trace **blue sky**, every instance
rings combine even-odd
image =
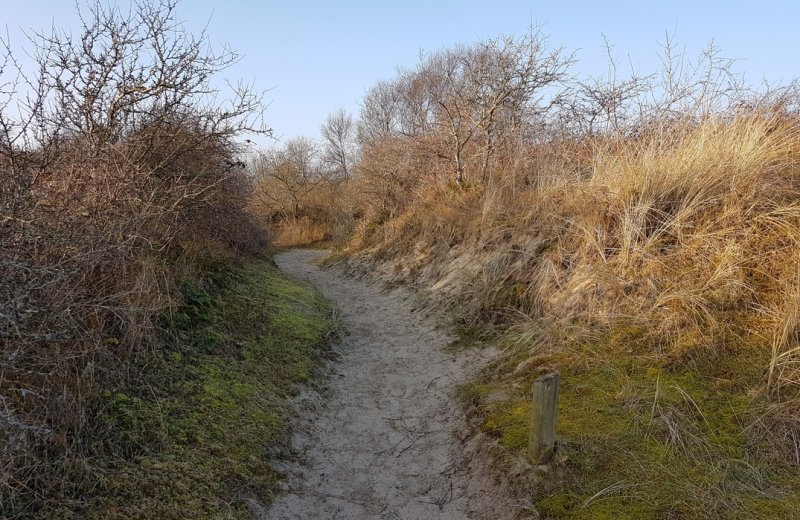
[[[737,67],[752,83],[787,81],[799,75],[800,31],[796,30],[800,14],[800,2],[790,0],[753,2],[723,1],[592,1],[451,1],[326,1],[184,0],[177,11],[194,31],[207,24],[213,45],[227,44],[241,53],[245,59],[227,72],[230,79],[253,80],[259,88],[270,88],[267,121],[280,139],[303,133],[315,137],[327,114],[341,105],[356,114],[362,94],[377,80],[391,78],[397,66],[413,66],[422,50],[433,50],[456,43],[468,43],[482,38],[525,32],[531,23],[541,25],[551,44],[578,52],[574,72],[597,75],[606,71],[602,34],[615,44],[615,56],[646,73],[657,68],[659,44],[672,31],[693,58],[712,37],[727,57],[739,59]],[[42,29],[54,24],[74,29],[76,22],[72,0],[0,0],[0,26],[5,25],[15,45],[21,43],[20,29]],[[127,5],[127,0],[119,0],[119,5]]]

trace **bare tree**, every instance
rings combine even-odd
[[[710,41],[696,60],[692,60],[683,52],[679,51],[674,35],[667,34],[663,43],[661,56],[662,64],[660,83],[652,94],[661,93],[661,98],[655,97],[644,104],[644,111],[651,119],[656,118],[672,119],[679,115],[683,119],[689,117],[697,121],[714,112],[718,113],[754,95],[753,91],[745,86],[744,76],[734,72],[735,60],[723,57],[714,41]]]
[[[297,221],[300,217],[303,201],[327,179],[327,172],[320,166],[318,144],[305,137],[299,136],[286,142],[283,148],[269,151],[261,155],[257,169],[257,176],[255,196],[264,208],[277,212],[283,220]]]
[[[328,116],[326,121],[321,128],[321,132],[324,142],[324,147],[322,159],[332,176],[343,179],[350,178],[356,158],[355,127],[352,116],[345,109],[341,108]]]
[[[478,136],[482,137],[480,179],[485,182],[488,176],[489,162],[499,141],[503,139],[501,131],[511,131],[519,125],[524,109],[546,110],[550,103],[540,106],[544,95],[544,89],[563,80],[573,59],[560,49],[548,49],[545,38],[536,30],[532,29],[522,38],[506,37],[485,41],[469,47],[462,46],[433,53],[425,59],[419,68],[418,73],[427,86],[427,92],[435,106],[439,132],[446,136],[450,146],[449,157],[453,164],[455,182],[460,185],[464,183],[465,150]]]
[[[397,134],[399,130],[398,120],[400,97],[396,83],[387,81],[380,81],[366,93],[362,102],[361,111],[357,131],[359,143],[375,143],[388,136]]]
[[[464,161],[463,152],[478,128],[473,121],[471,113],[474,107],[474,93],[470,88],[467,73],[468,50],[464,47],[458,47],[454,49],[443,50],[429,56],[420,67],[419,73],[426,86],[427,93],[434,103],[438,129],[449,141],[449,158],[454,165],[455,181],[459,186],[463,185],[464,177]]]
[[[420,138],[434,131],[436,124],[435,116],[436,104],[429,94],[428,87],[425,74],[413,69],[405,70],[401,69],[394,84],[399,96],[397,115],[399,134],[405,137],[414,138]]]
[[[561,48],[549,49],[545,38],[536,28],[531,28],[524,37],[503,37],[479,43],[472,49],[469,70],[469,75],[477,93],[474,120],[482,135],[482,155],[480,171],[481,181],[488,182],[489,163],[497,147],[512,136],[522,123],[523,118],[537,115],[530,112],[542,112],[549,109],[558,94],[549,92],[550,99],[545,99],[544,90],[564,80],[568,69],[574,60],[572,55],[567,55]]]
[[[629,77],[620,77],[617,61],[614,56],[612,43],[604,37],[604,43],[608,61],[608,75],[603,77],[573,80],[557,102],[559,106],[559,126],[562,131],[570,131],[579,136],[615,133],[622,134],[629,130],[641,118],[642,96],[653,89],[655,75],[639,75],[632,68]]]
[[[168,117],[192,114],[197,116],[194,123],[213,133],[227,135],[244,130],[267,132],[260,119],[261,94],[241,83],[224,105],[214,104],[213,99],[217,92],[209,84],[209,78],[239,61],[239,54],[227,49],[218,54],[208,52],[207,34],[189,35],[175,15],[177,0],[160,0],[153,2],[138,0],[128,14],[122,14],[118,6],[106,6],[99,2],[90,5],[87,12],[81,13],[82,33],[79,37],[55,29],[49,34],[38,34],[32,41],[35,46],[34,54],[42,72],[40,79],[51,99],[53,109],[47,113],[48,122],[68,134],[77,133],[98,142],[115,142],[139,125]]]

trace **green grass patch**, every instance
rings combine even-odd
[[[455,352],[475,348],[481,348],[491,344],[498,339],[499,335],[498,328],[486,322],[466,323],[458,320],[454,320],[450,327],[450,331],[454,338],[447,346],[448,350]]]
[[[166,331],[157,350],[141,362],[127,385],[104,390],[90,434],[95,453],[83,459],[73,473],[80,478],[64,493],[72,496],[72,509],[60,504],[58,511],[44,509],[39,516],[94,518],[249,518],[246,500],[251,498],[268,503],[277,476],[267,465],[267,450],[281,441],[286,432],[286,399],[296,391],[297,385],[311,379],[334,325],[329,304],[307,287],[284,277],[267,259],[234,270],[218,271],[202,283],[187,283],[181,288],[185,304],[165,321]]]
[[[792,518],[800,509],[800,472],[788,460],[784,465],[762,455],[766,452],[749,430],[756,420],[760,397],[746,392],[760,375],[747,367],[765,366],[754,359],[758,351],[743,344],[729,351],[725,361],[695,369],[658,355],[633,331],[612,330],[592,340],[570,345],[543,355],[521,350],[489,368],[480,379],[462,391],[462,396],[477,405],[485,431],[499,438],[503,464],[524,456],[529,428],[531,384],[541,372],[555,369],[562,373],[557,431],[560,449],[548,473],[529,471],[525,480],[536,509],[546,518],[582,519],[743,518]]]

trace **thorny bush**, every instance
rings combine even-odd
[[[58,496],[62,457],[90,449],[92,405],[101,389],[126,377],[128,364],[149,347],[160,316],[174,306],[176,281],[199,275],[215,263],[259,250],[267,243],[265,234],[245,210],[252,186],[239,157],[244,152],[237,140],[244,132],[270,133],[261,121],[261,94],[246,86],[237,87],[225,101],[210,80],[239,59],[234,52],[211,53],[206,35],[191,36],[176,17],[174,0],[141,0],[128,13],[96,1],[81,11],[82,30],[78,36],[56,30],[30,37],[36,69],[23,71],[9,42],[4,42],[5,57],[0,63],[0,437],[0,516],[31,515],[44,498]]]

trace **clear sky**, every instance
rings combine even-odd
[[[414,65],[421,51],[506,34],[523,34],[531,22],[542,26],[552,45],[578,51],[575,72],[598,75],[606,71],[602,34],[615,44],[615,55],[623,62],[631,61],[642,73],[657,68],[659,44],[672,31],[693,58],[712,37],[723,51],[723,56],[740,60],[737,67],[752,83],[786,81],[800,75],[800,1],[681,0],[652,2],[645,1],[469,0],[322,1],[276,0],[184,0],[177,10],[192,30],[207,25],[213,45],[229,44],[245,58],[226,74],[232,79],[253,80],[260,88],[270,88],[267,121],[280,139],[302,134],[316,136],[327,114],[342,106],[356,114],[362,94],[379,79],[392,78],[396,67]],[[0,26],[6,26],[15,44],[21,41],[21,29],[42,29],[53,24],[74,29],[76,22],[72,0],[0,0]],[[128,0],[118,0],[119,6],[127,5]]]

